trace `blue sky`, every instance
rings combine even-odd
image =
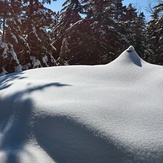
[[[137,8],[139,12],[144,12],[147,17],[147,20],[150,15],[146,10],[147,7],[149,2],[153,5],[158,3],[156,2],[159,0],[123,0],[123,5],[127,5],[126,6],[131,3]],[[59,11],[62,7],[62,4],[66,1],[64,0],[58,0],[56,1],[51,3],[51,5],[46,5],[46,7],[50,8],[55,11]]]

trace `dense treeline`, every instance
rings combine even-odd
[[[0,0],[0,21],[1,25],[0,54],[0,73],[2,74],[34,68],[71,64],[86,64],[91,65],[108,63],[115,59],[122,51],[132,44],[140,56],[145,60],[152,63],[163,65],[163,2],[158,3],[158,5],[153,8],[153,14],[151,15],[151,19],[147,24],[143,13],[138,13],[136,8],[130,4],[127,6],[122,5],[122,0],[66,0],[61,11],[57,13],[45,7],[44,3],[51,3],[51,0],[45,0],[41,1],[35,0]]]

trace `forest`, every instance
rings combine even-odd
[[[47,3],[53,2],[49,0],[0,0],[0,75],[36,68],[43,67],[69,65],[90,65],[105,64],[112,61],[124,50],[132,44],[141,58],[150,63],[161,65],[163,65],[163,1],[159,1],[157,5],[152,8],[151,19],[147,22],[143,12],[138,12],[137,8],[131,4],[127,6],[122,5],[123,0],[66,0],[62,8],[58,13],[44,6]]]

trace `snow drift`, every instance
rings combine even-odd
[[[144,163],[163,163],[163,67],[150,64],[142,60],[137,54],[132,46],[125,51],[115,60],[109,64],[105,65],[91,66],[76,66],[54,67],[30,70],[19,73],[14,73],[0,78],[0,163],[55,163],[53,162],[63,163],[135,163],[139,162]]]

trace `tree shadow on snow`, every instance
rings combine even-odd
[[[22,104],[19,104],[20,106],[22,105],[23,107],[18,107],[18,105],[14,105],[13,100],[11,99],[6,99],[4,102],[0,101],[1,106],[3,106],[0,109],[1,114],[0,115],[0,133],[2,136],[1,142],[0,145],[0,150],[4,151],[6,154],[6,156],[5,163],[20,163],[19,159],[19,155],[21,151],[22,151],[24,146],[28,141],[30,137],[30,129],[32,109],[32,101],[29,99],[22,101]],[[1,159],[0,163],[2,161]]]
[[[41,148],[55,161],[59,163],[124,163],[131,162],[152,163],[157,161],[157,163],[163,163],[163,156],[158,160],[149,160],[150,156],[142,159],[137,157],[133,153],[122,146],[123,145],[119,146],[117,142],[111,137],[106,139],[98,134],[98,132],[74,121],[72,117],[67,116],[55,115],[51,113],[48,113],[48,110],[43,113],[39,113],[39,115],[33,115],[34,105],[33,101],[28,95],[28,98],[23,98],[25,94],[29,94],[35,91],[39,91],[50,87],[54,87],[58,88],[66,86],[71,86],[66,84],[56,82],[34,87],[23,91],[17,92],[2,100],[0,98],[0,133],[1,139],[0,146],[0,150],[6,152],[6,158],[5,163],[22,163],[19,159],[21,151],[22,151],[31,138],[31,136],[34,137]]]
[[[0,90],[6,89],[6,88],[10,87],[13,83],[13,81],[19,79],[23,79],[27,77],[22,77],[23,72],[14,72],[16,73],[7,74],[9,75],[0,76]]]
[[[4,151],[6,154],[4,160],[5,158],[5,163],[21,163],[20,159],[19,158],[20,153],[23,149],[26,144],[28,143],[31,138],[32,133],[33,129],[33,107],[33,100],[28,95],[26,98],[22,98],[26,95],[31,93],[35,91],[40,91],[47,88],[52,87],[60,88],[61,87],[68,86],[67,84],[63,84],[58,82],[53,82],[55,83],[50,83],[30,88],[31,89],[24,88],[24,90],[22,91],[18,91],[15,93],[11,94],[7,97],[2,99],[0,99],[0,145],[0,151]],[[13,80],[7,78],[9,77],[5,77],[7,83],[8,80]],[[17,79],[18,76],[13,77]],[[5,85],[5,80],[3,80],[3,81]],[[2,161],[0,156],[0,162]]]
[[[152,162],[163,163],[163,157],[161,153],[157,154],[158,153],[152,153],[153,158],[148,152],[142,156],[140,151],[140,155],[135,154],[138,152],[131,151],[129,148],[127,148],[115,141],[111,136],[106,139],[100,135],[97,131],[89,128],[73,120],[73,118],[64,116],[45,116],[36,120],[34,127],[34,131],[36,139],[39,144],[50,157],[55,161],[59,163],[139,163],[137,162],[146,163],[154,163]]]
[[[134,155],[130,152],[125,150],[123,147],[119,148],[113,140],[107,140],[96,133],[96,131],[92,131],[85,127],[64,116],[55,116],[51,117],[45,117],[41,119],[36,120],[36,124],[34,126],[34,131],[36,139],[39,144],[53,160],[59,163],[73,163],[71,162],[78,163],[126,163],[126,161],[134,161]]]
[[[28,77],[24,77],[22,76],[23,72],[19,73],[14,73],[0,77],[0,90],[2,90],[8,88],[13,84],[14,80],[19,80],[27,78]],[[58,87],[70,86],[71,85],[61,83],[59,82],[50,82],[52,83],[42,84],[44,85],[35,86],[31,88],[27,88],[26,91],[19,92],[20,95],[21,93],[24,94],[28,92],[29,93],[33,92],[34,91],[45,89],[45,88],[53,86]]]

